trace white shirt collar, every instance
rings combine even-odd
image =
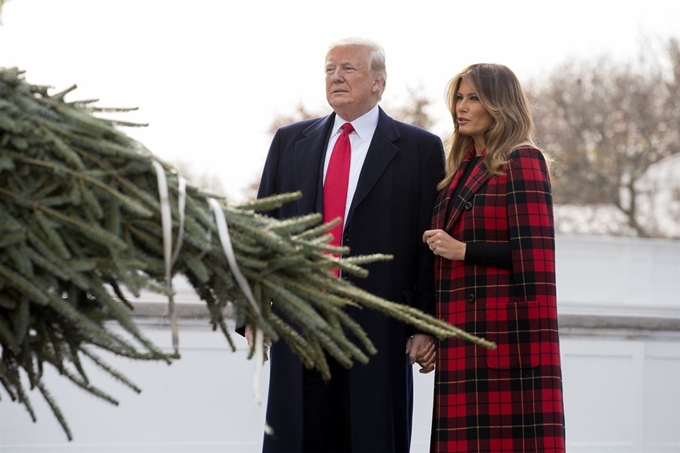
[[[376,129],[379,117],[379,108],[377,104],[373,109],[351,122],[354,129],[361,139],[364,140],[372,136]],[[339,134],[341,126],[348,121],[336,114],[333,129],[333,136]]]

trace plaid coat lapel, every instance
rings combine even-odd
[[[442,191],[436,204],[433,215],[433,228],[450,232],[461,214],[464,210],[476,192],[488,182],[489,176],[481,159],[471,173],[464,185],[454,200],[452,198],[461,178],[465,173],[467,168],[470,164],[475,151],[471,146],[448,187]],[[484,150],[482,156],[486,156],[486,150]]]

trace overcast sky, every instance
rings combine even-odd
[[[276,115],[290,113],[299,102],[312,110],[330,111],[325,101],[323,63],[328,43],[346,36],[370,37],[384,45],[387,55],[388,82],[384,102],[401,105],[408,87],[418,87],[435,101],[431,114],[440,122],[436,134],[448,133],[448,114],[442,102],[446,82],[458,71],[472,62],[494,62],[509,65],[523,82],[544,75],[569,58],[590,58],[606,53],[627,62],[637,55],[642,37],[657,39],[680,36],[680,0],[575,0],[558,2],[537,0],[431,1],[392,1],[348,0],[341,2],[306,1],[130,0],[6,0],[0,28],[0,67],[18,67],[26,71],[27,82],[53,86],[56,92],[75,84],[79,87],[66,100],[100,98],[99,106],[139,107],[138,111],[117,118],[150,124],[145,129],[124,129],[166,162],[189,161],[197,174],[207,172],[219,178],[231,199],[238,201],[244,188],[260,175],[271,137],[267,130]]]

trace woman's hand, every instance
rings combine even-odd
[[[423,235],[423,240],[434,254],[450,260],[462,260],[465,258],[466,244],[455,239],[441,229],[426,230]]]

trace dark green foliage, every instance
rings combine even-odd
[[[132,319],[132,306],[123,295],[123,287],[137,297],[141,290],[165,291],[165,268],[159,188],[153,162],[158,160],[140,144],[116,129],[122,123],[93,116],[107,110],[94,107],[92,101],[68,103],[63,100],[69,90],[50,96],[46,87],[29,85],[18,69],[0,69],[0,353],[0,383],[11,399],[24,405],[35,420],[27,390],[38,388],[71,439],[66,421],[42,379],[45,364],[54,367],[60,374],[91,394],[115,404],[115,400],[90,383],[81,361],[89,361],[135,391],[140,390],[95,354],[97,348],[131,359],[172,361],[175,355],[164,352],[147,340]],[[341,308],[348,303],[382,311],[440,337],[459,336],[489,347],[488,343],[411,308],[369,295],[327,271],[335,265],[354,275],[366,275],[362,264],[391,258],[379,255],[337,261],[330,258],[327,231],[333,224],[321,225],[321,216],[314,215],[282,222],[256,213],[296,199],[301,194],[287,194],[241,206],[230,206],[220,199],[238,265],[254,294],[255,306],[249,302],[230,269],[208,199],[218,198],[187,185],[184,240],[172,273],[185,275],[210,312],[213,328],[221,330],[231,344],[223,313],[230,303],[237,319],[260,328],[269,339],[287,341],[307,365],[328,374],[324,350],[349,367],[355,359],[365,363],[376,351],[370,340]],[[166,172],[172,216],[173,239],[177,237],[179,225],[178,198],[179,179],[174,169],[160,162]],[[296,325],[291,325],[270,311],[273,303]],[[359,339],[360,344],[353,344],[349,331]]]

